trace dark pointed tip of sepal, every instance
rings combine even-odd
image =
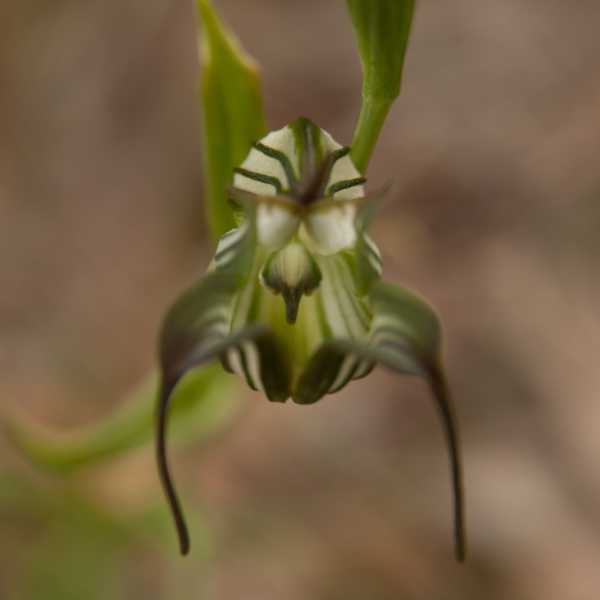
[[[460,522],[456,524],[455,538],[455,542],[454,555],[457,562],[461,564],[465,563],[467,555],[467,544],[466,537],[463,520],[461,518]]]
[[[437,402],[445,431],[450,455],[451,475],[454,500],[454,522],[455,558],[460,563],[464,563],[466,556],[466,537],[465,514],[464,486],[458,434],[458,426],[454,416],[449,391],[444,373],[438,361],[434,361],[429,365],[428,373],[433,394]]]
[[[184,515],[177,494],[173,480],[170,473],[168,462],[166,444],[166,437],[168,410],[169,401],[178,379],[171,381],[165,381],[161,386],[159,397],[156,446],[156,452],[159,474],[175,526],[179,542],[180,552],[182,556],[188,555],[190,548],[190,538]]]
[[[191,546],[189,539],[190,538],[188,538],[180,540],[179,544],[180,548],[180,555],[185,556],[189,555]]]
[[[461,545],[461,546],[456,548],[455,553],[455,557],[458,563],[463,564],[465,563],[466,559],[466,549]]]

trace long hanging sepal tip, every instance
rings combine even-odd
[[[180,551],[182,555],[187,555],[190,550],[190,538],[184,515],[171,477],[167,459],[166,442],[169,402],[172,390],[174,386],[163,384],[161,387],[158,408],[157,430],[156,443],[156,452],[158,468],[161,481],[175,525],[179,541]]]
[[[430,374],[430,384],[442,421],[447,442],[450,461],[453,496],[455,551],[456,561],[464,562],[466,555],[466,539],[464,490],[461,459],[458,438],[457,426],[449,396],[448,388],[442,371],[437,367],[432,367]]]

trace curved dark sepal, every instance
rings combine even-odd
[[[161,383],[158,400],[157,418],[156,453],[159,473],[178,533],[181,553],[188,554],[190,545],[189,537],[183,514],[168,467],[166,447],[166,435],[168,420],[169,404],[174,390],[180,380],[189,370],[215,359],[232,347],[236,346],[247,340],[255,338],[265,331],[263,326],[252,326],[232,334],[227,333],[230,307],[235,291],[235,276],[214,272],[207,275],[183,295],[168,312],[163,324],[160,339],[159,353],[161,374]]]
[[[363,360],[377,363],[395,372],[420,376],[428,382],[442,420],[449,453],[454,503],[455,552],[457,560],[463,562],[466,552],[466,543],[462,465],[457,424],[440,358],[440,345],[441,335],[439,319],[431,307],[415,294],[396,286],[382,282],[376,282],[370,294],[374,315],[373,327],[370,341],[363,343],[351,340],[334,340],[326,344],[327,348],[320,351],[330,357],[352,355]]]

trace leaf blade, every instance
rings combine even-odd
[[[208,0],[198,0],[197,4],[203,27],[203,34],[200,46],[200,51],[202,70],[201,89],[204,160],[204,174],[208,219],[213,236],[217,238],[235,226],[233,212],[227,201],[227,189],[231,182],[234,168],[240,164],[249,152],[252,144],[264,135],[266,128],[258,67],[220,20]]]

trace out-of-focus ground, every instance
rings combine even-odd
[[[188,446],[172,456],[187,508],[196,508],[209,533],[186,560],[176,558],[175,539],[166,551],[156,552],[143,534],[115,558],[113,548],[129,525],[108,523],[105,513],[132,512],[146,502],[163,508],[150,447],[66,482],[31,469],[6,442],[1,442],[3,482],[0,492],[0,597],[9,599],[204,598],[259,600],[523,599],[590,600],[600,597],[600,317],[600,3],[596,0],[454,0],[420,0],[406,66],[402,96],[390,116],[368,174],[373,187],[392,180],[393,192],[372,230],[385,258],[386,277],[419,290],[438,307],[446,326],[445,355],[462,432],[468,505],[469,559],[463,567],[453,562],[447,457],[435,409],[422,383],[380,372],[313,406],[275,405],[249,392],[238,424],[215,445]],[[211,250],[203,218],[193,3],[164,0],[2,0],[0,20],[0,396],[4,407],[18,406],[34,421],[65,430],[104,420],[152,366],[159,318],[174,296],[206,266]],[[263,69],[269,124],[275,129],[301,114],[311,118],[348,143],[359,106],[360,73],[343,1],[222,0],[217,6]],[[70,493],[93,498],[95,510],[86,505],[60,510]],[[97,566],[99,580],[76,578],[81,561]],[[10,499],[20,485],[29,503]]]

